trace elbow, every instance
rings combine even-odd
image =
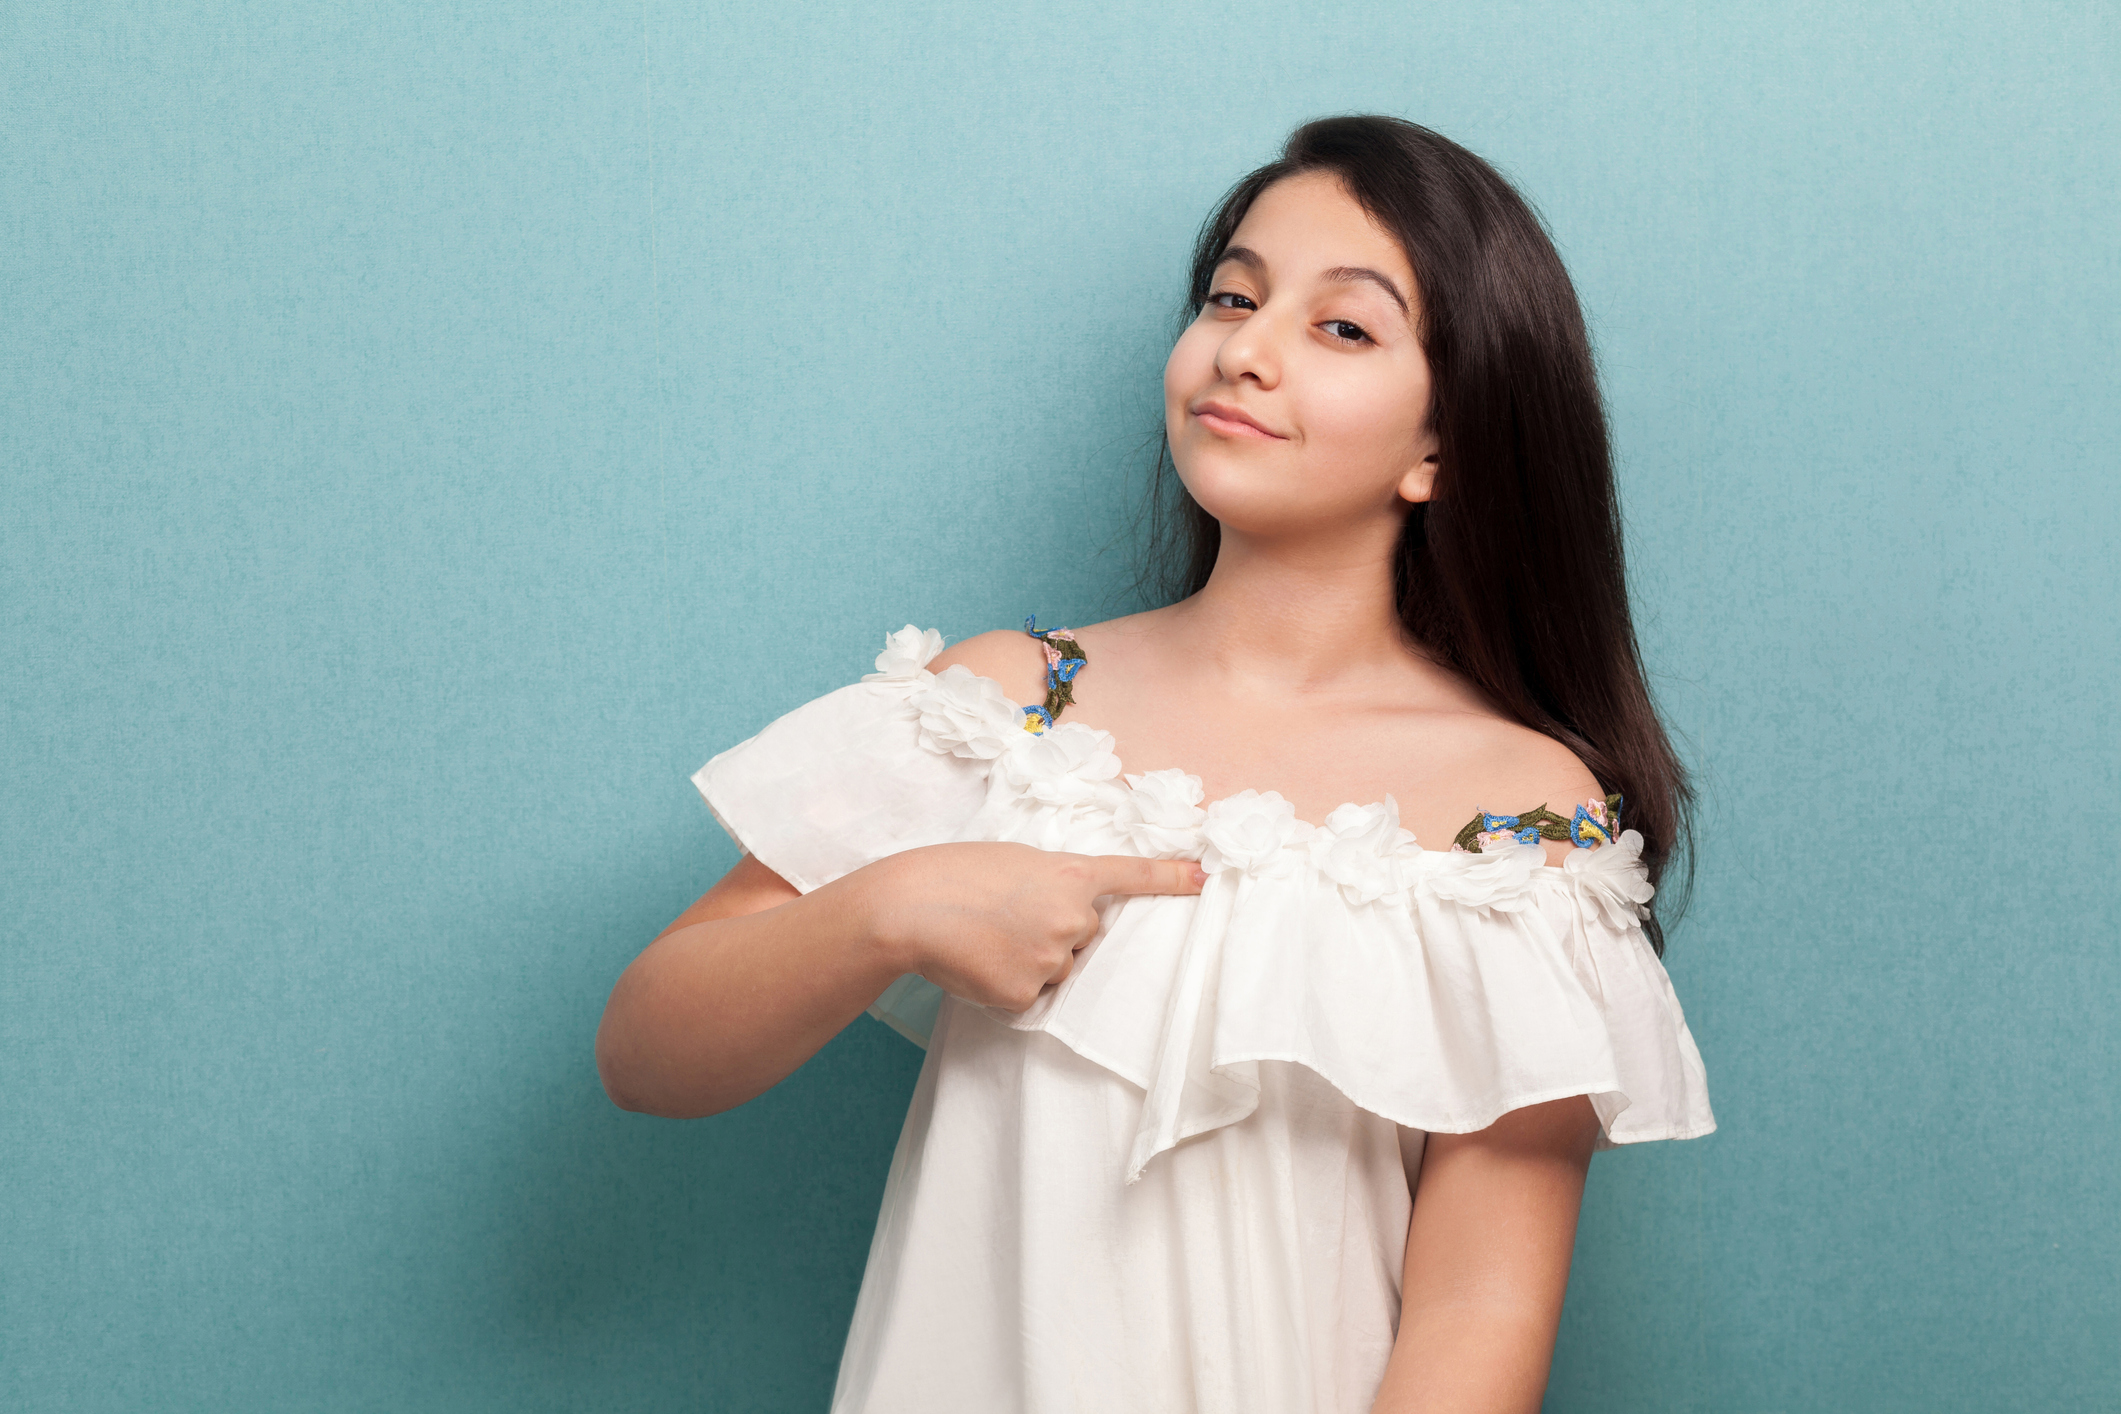
[[[673,1119],[704,1119],[736,1107],[768,1087],[753,1083],[752,1062],[687,993],[681,1001],[659,976],[653,947],[619,976],[601,1017],[594,1043],[595,1066],[607,1097],[622,1111]]]
[[[624,1088],[607,1073],[602,1076],[606,1095],[616,1108],[631,1113],[654,1114],[654,1110],[647,1100]]]
[[[607,1097],[620,1110],[637,1113],[651,1112],[651,1107],[619,1056],[617,1047],[608,1039],[609,1024],[599,1030],[595,1048],[595,1063],[599,1078]]]
[[[595,1038],[594,1059],[599,1079],[607,1096],[616,1107],[624,1111],[669,1117],[670,1113],[663,1096],[658,1095],[648,1068],[640,1063],[638,1044],[630,1044],[624,1028],[608,1006]]]
[[[593,1043],[594,1065],[607,1098],[622,1111],[674,1118],[657,1079],[653,1041],[645,1033],[638,1001],[641,989],[637,975],[640,965],[639,959],[618,979],[602,1015]]]
[[[608,1026],[600,1030],[595,1049],[596,1068],[605,1093],[616,1107],[626,1112],[673,1119],[699,1119],[721,1113],[740,1101],[723,1101],[715,1091],[701,1093],[699,1087],[691,1087],[691,1093],[677,1093],[666,1083],[659,1083],[649,1069],[627,1059],[624,1048],[610,1035]]]
[[[597,1068],[606,1095],[617,1108],[626,1112],[673,1119],[698,1119],[719,1113],[728,1106],[701,1102],[695,1097],[681,1098],[660,1093],[651,1085],[643,1085],[628,1076],[623,1069],[612,1066],[600,1054]]]

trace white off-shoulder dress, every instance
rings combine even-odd
[[[1178,770],[1125,775],[1109,735],[1077,720],[1048,724],[965,667],[926,671],[942,639],[910,628],[891,636],[873,674],[796,709],[707,763],[693,779],[718,820],[743,849],[804,892],[899,850],[946,841],[1006,840],[1066,851],[1199,858],[1210,875],[1201,895],[1107,899],[1100,930],[1066,977],[1020,1014],[962,1001],[911,975],[890,987],[871,1012],[928,1048],[890,1171],[831,1409],[869,1414],[1364,1414],[1377,1392],[1396,1331],[1411,1192],[1426,1134],[1474,1132],[1518,1106],[1586,1094],[1601,1121],[1600,1146],[1699,1136],[1714,1129],[1699,1052],[1640,920],[1650,889],[1634,831],[1548,867],[1539,846],[1489,838],[1480,852],[1422,848],[1399,824],[1393,802],[1344,806],[1314,827],[1277,794],[1250,791],[1202,805],[1200,781]]]

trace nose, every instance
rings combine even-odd
[[[1285,335],[1279,327],[1280,321],[1266,308],[1261,308],[1230,329],[1218,348],[1215,361],[1216,370],[1223,381],[1234,384],[1248,378],[1264,390],[1278,386],[1282,363],[1280,340]]]

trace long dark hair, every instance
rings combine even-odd
[[[1481,688],[1501,711],[1570,747],[1606,790],[1623,794],[1623,825],[1640,831],[1653,882],[1680,858],[1689,885],[1692,790],[1649,694],[1631,618],[1606,420],[1585,323],[1570,279],[1539,217],[1501,175],[1474,154],[1425,127],[1386,116],[1345,116],[1311,121],[1292,132],[1279,159],[1249,174],[1228,193],[1199,233],[1192,260],[1187,319],[1199,315],[1217,264],[1254,199],[1280,179],[1311,171],[1334,172],[1369,215],[1399,240],[1418,282],[1420,339],[1432,375],[1432,418],[1442,465],[1429,502],[1411,508],[1399,544],[1396,569],[1397,612],[1414,642]],[[1151,544],[1171,598],[1186,597],[1206,585],[1219,548],[1220,526],[1178,483],[1164,443],[1151,500]],[[1663,928],[1654,913],[1646,927],[1661,956]]]

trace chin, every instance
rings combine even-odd
[[[1211,448],[1208,455],[1191,454],[1177,466],[1179,478],[1193,499],[1227,531],[1251,537],[1272,538],[1342,527],[1352,530],[1374,512],[1369,501],[1348,494],[1349,488],[1323,485],[1301,468],[1284,463],[1216,455]]]
[[[1265,534],[1288,529],[1315,518],[1320,508],[1291,497],[1289,477],[1249,475],[1227,468],[1197,468],[1181,474],[1181,481],[1195,501],[1224,528],[1242,534]]]

